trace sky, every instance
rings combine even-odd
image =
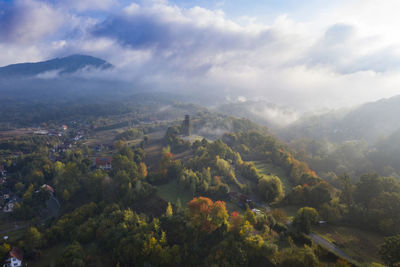
[[[262,100],[302,110],[313,110],[345,107],[400,94],[400,37],[398,30],[400,23],[400,0],[251,0],[222,0],[218,1],[202,0],[144,0],[138,1],[114,0],[0,0],[0,66],[22,62],[34,62],[74,54],[87,54],[107,60],[117,68],[107,73],[92,73],[88,76],[131,81],[133,86],[146,86],[161,90],[167,90],[191,93],[218,93],[224,95],[227,101]]]

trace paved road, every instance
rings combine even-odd
[[[348,256],[348,255],[338,248],[333,244],[324,238],[316,234],[310,232],[309,237],[311,237],[314,242],[320,245],[333,252],[339,256],[349,261],[356,262],[355,260]]]

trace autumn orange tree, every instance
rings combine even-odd
[[[198,228],[204,232],[210,233],[212,232],[224,224],[228,224],[227,220],[229,216],[226,209],[225,202],[221,201],[217,201],[213,202],[211,199],[204,197],[200,197],[198,198],[194,198],[187,204],[189,213],[189,217],[190,221],[193,226]]]
[[[235,211],[230,214],[229,222],[230,220],[230,230],[233,231],[239,231],[241,226],[243,222],[243,219],[239,212],[238,212]]]

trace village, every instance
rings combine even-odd
[[[71,128],[64,124],[59,127],[54,127],[50,128],[40,127],[23,132],[23,136],[27,136],[47,138],[46,145],[48,149],[48,157],[53,163],[61,160],[61,156],[78,149],[82,149],[83,145],[87,147],[86,153],[91,153],[87,155],[92,161],[91,168],[106,171],[112,171],[112,157],[115,146],[115,132],[112,132],[112,138],[105,141],[97,140],[97,136],[90,138],[91,132],[95,132],[86,124],[78,123],[73,121],[70,122]],[[14,186],[9,186],[7,178],[15,173],[8,171],[14,166],[15,168],[17,161],[25,156],[24,151],[11,151],[4,153],[4,150],[0,157],[0,212],[11,216],[14,210],[15,206],[21,202],[21,198],[15,191]],[[44,184],[39,188],[48,193],[49,198],[46,202],[46,207],[40,211],[39,217],[39,221],[21,225],[16,223],[10,224],[10,228],[6,230],[0,231],[0,233],[13,231],[25,228],[32,224],[45,222],[47,219],[57,217],[61,206],[56,193],[56,189],[54,185]],[[8,257],[3,266],[6,267],[18,267],[23,266],[23,250],[17,247],[12,247]],[[162,124],[171,123],[171,120],[160,120],[152,119],[148,121],[137,122],[140,125],[147,126],[155,124]],[[6,242],[9,236],[3,236]],[[126,127],[122,127],[119,131],[126,129]],[[39,194],[39,190],[37,190],[33,193]]]

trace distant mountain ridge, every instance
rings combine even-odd
[[[400,111],[400,96],[396,96],[389,98],[367,103],[346,113],[341,115],[334,112],[327,114],[320,115],[304,118],[296,122],[287,129],[285,129],[284,136],[288,139],[300,138],[305,136],[318,139],[326,139],[337,142],[349,140],[359,140],[363,139],[371,143],[387,137],[400,130],[400,121],[399,117]]]
[[[73,73],[86,67],[98,69],[108,69],[114,66],[104,60],[91,56],[86,55],[82,55],[76,54],[77,55],[66,56],[68,57],[50,59],[50,60],[32,63],[21,63],[0,67],[0,77],[30,76],[35,76],[39,74],[48,72],[53,71],[59,71],[59,75]]]

